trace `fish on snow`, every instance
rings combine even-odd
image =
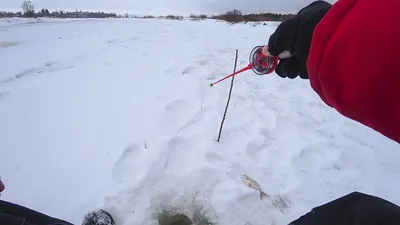
[[[254,189],[260,192],[260,197],[261,201],[264,197],[269,197],[262,189],[260,185],[252,178],[249,176],[245,174],[244,173],[241,177],[242,181],[249,187]]]

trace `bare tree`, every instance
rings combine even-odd
[[[33,17],[35,15],[35,11],[34,6],[32,2],[28,0],[25,0],[22,4],[21,6],[23,11],[24,15],[28,17]]]
[[[242,12],[240,10],[236,9],[235,9],[232,11],[225,12],[227,13],[225,15],[242,16]]]

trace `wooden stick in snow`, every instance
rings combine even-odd
[[[219,133],[217,141],[219,142],[220,140],[222,129],[226,116],[227,111],[230,100],[233,87],[234,79],[235,76],[232,76],[231,84],[229,93],[227,102],[223,116],[223,118],[221,122]],[[234,65],[234,69],[233,73],[237,72],[236,71],[237,62],[238,56],[238,50],[236,50],[236,53]]]

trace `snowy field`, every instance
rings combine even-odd
[[[190,214],[194,205],[203,205],[209,216],[221,225],[268,224],[285,225],[316,206],[354,191],[375,194],[400,205],[400,146],[366,127],[343,117],[323,103],[306,80],[284,80],[275,75],[259,76],[250,71],[236,77],[231,101],[220,142],[216,141],[229,90],[230,80],[223,81],[210,89],[209,84],[233,72],[235,49],[239,50],[238,68],[248,65],[248,55],[254,46],[266,43],[276,24],[254,27],[250,24],[231,25],[213,21],[180,21],[132,19],[28,21],[13,19],[0,21],[0,175],[6,186],[1,199],[24,205],[52,216],[80,224],[85,213],[96,208],[106,208],[115,218],[119,225],[156,224],[151,215],[164,204]],[[260,200],[258,192],[245,186],[240,179],[241,174],[247,174],[255,179],[271,198]],[[276,200],[284,202],[284,207],[277,205]]]

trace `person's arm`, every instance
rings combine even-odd
[[[377,131],[396,142],[400,142],[400,58],[399,54],[400,50],[400,1],[394,0],[340,0],[333,5],[323,1],[316,1],[303,8],[295,17],[281,23],[269,39],[268,50],[271,55],[278,56],[281,52],[286,50],[290,52],[293,57],[286,59],[281,59],[275,70],[280,77],[293,79],[297,77],[310,80],[311,86],[326,104],[334,108],[343,115],[361,123]]]
[[[347,117],[357,121],[381,133],[394,141],[400,142],[400,58],[399,54],[400,50],[400,1],[392,0],[341,0],[334,4],[315,28],[313,34],[307,65],[308,74],[312,87],[326,104],[335,108],[338,112]]]

